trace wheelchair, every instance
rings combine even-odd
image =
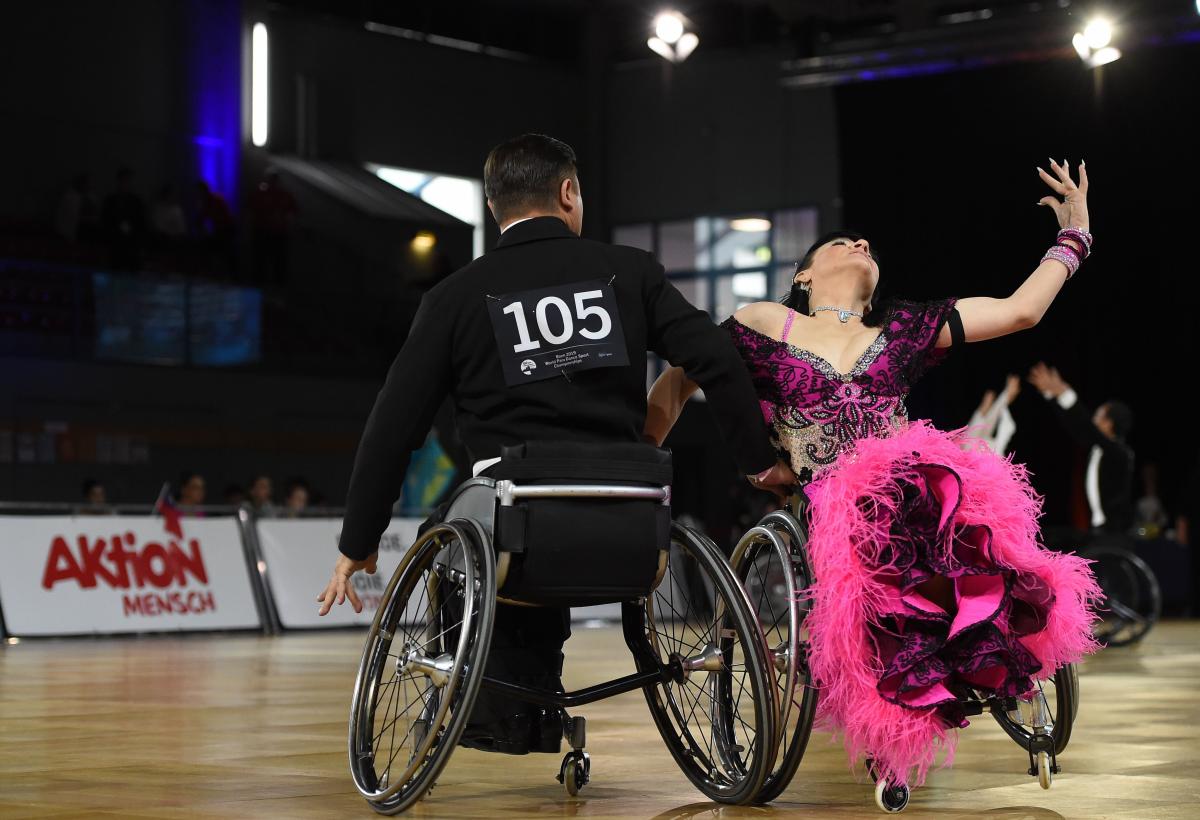
[[[770,512],[737,543],[729,560],[736,576],[741,580],[763,628],[776,674],[776,697],[780,705],[777,756],[755,802],[774,800],[787,787],[801,760],[811,732],[818,696],[808,671],[804,623],[809,607],[802,593],[813,581],[806,554],[808,535],[806,524],[807,498],[797,494],[785,509]],[[1068,745],[1079,702],[1078,674],[1074,664],[1065,664],[1046,680],[1038,682],[1029,700],[999,697],[964,689],[960,694],[960,702],[967,717],[989,712],[1006,734],[1027,752],[1030,776],[1036,776],[1043,789],[1049,789],[1059,769],[1057,758]],[[888,814],[903,811],[910,799],[909,787],[878,778],[868,758],[867,770],[875,784],[875,804]]]
[[[531,442],[504,450],[500,464],[456,489],[441,520],[417,537],[390,580],[365,643],[354,688],[348,735],[349,768],[357,790],[379,814],[395,815],[411,807],[432,789],[459,742],[481,688],[541,706],[573,708],[640,688],[667,749],[688,779],[710,800],[728,804],[759,802],[782,790],[799,760],[811,721],[811,706],[785,707],[803,661],[789,599],[768,647],[762,624],[734,570],[710,539],[670,520],[670,453],[651,446]],[[497,605],[587,605],[620,601],[623,638],[633,657],[635,673],[573,692],[548,691],[488,677],[485,668]],[[591,780],[585,718],[563,714],[562,731],[570,747],[559,768],[558,779],[573,796]],[[760,579],[755,558],[746,557],[742,579]],[[787,722],[802,730],[785,737],[780,728]],[[780,539],[768,533],[765,543],[778,548]]]
[[[1093,569],[1104,596],[1101,619],[1095,630],[1096,639],[1106,647],[1116,647],[1134,644],[1143,639],[1160,618],[1162,609],[1162,593],[1157,577],[1151,568],[1129,547],[1133,546],[1132,539],[1118,537],[1090,545],[1079,553],[1083,557],[1093,561]]]

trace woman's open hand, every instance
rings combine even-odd
[[[1072,179],[1066,159],[1061,165],[1051,159],[1050,164],[1053,175],[1039,167],[1037,169],[1039,176],[1055,193],[1063,197],[1061,201],[1057,196],[1045,196],[1037,203],[1054,209],[1060,228],[1074,227],[1090,231],[1090,222],[1087,205],[1088,180],[1085,163],[1081,162],[1078,171],[1079,180],[1078,184]]]

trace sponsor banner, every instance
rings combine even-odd
[[[282,626],[286,628],[313,628],[371,624],[387,584],[405,553],[415,540],[421,519],[393,519],[381,539],[376,573],[372,576],[360,571],[353,576],[353,582],[363,604],[363,612],[356,613],[348,600],[323,617],[319,616],[317,598],[329,581],[337,557],[342,521],[338,519],[261,519],[256,523],[261,556],[266,564],[268,585]]]
[[[261,627],[236,519],[183,517],[178,523],[150,516],[0,516],[0,604],[9,633],[17,636],[128,633],[254,628]]]
[[[358,625],[370,625],[386,588],[405,553],[415,540],[422,519],[393,519],[381,539],[376,573],[372,576],[362,572],[354,574],[353,580],[363,606],[362,613],[355,613],[348,600],[322,617],[317,614],[320,606],[316,599],[329,581],[338,554],[337,545],[340,537],[341,519],[259,519],[257,529],[260,550],[267,569],[268,584],[281,624],[286,628],[313,628]],[[572,616],[575,621],[593,619],[620,620],[620,604],[573,608]],[[410,614],[404,621],[415,622],[416,612]]]

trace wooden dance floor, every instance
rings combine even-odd
[[[345,752],[348,704],[363,633],[340,632],[277,637],[205,636],[178,639],[25,641],[0,648],[0,817],[326,818],[375,816],[350,783]],[[1106,651],[1082,667],[1080,717],[1050,792],[1024,773],[1026,757],[985,714],[964,732],[955,768],[934,773],[903,816],[947,818],[1179,818],[1196,818],[1200,788],[1200,621],[1160,624],[1139,647]],[[559,756],[511,757],[458,749],[433,793],[406,816],[427,818],[574,817],[602,818],[879,817],[869,786],[854,781],[839,746],[816,734],[791,788],[771,807],[720,808],[702,801],[669,757],[650,719],[640,692],[586,706],[593,781],[574,799],[555,781]],[[632,671],[618,628],[578,629],[568,645],[566,685],[575,688]]]

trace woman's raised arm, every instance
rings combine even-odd
[[[1038,174],[1054,192],[1064,199],[1051,195],[1042,198],[1038,203],[1053,209],[1061,229],[1057,241],[1034,271],[1011,296],[1005,298],[973,297],[960,299],[957,303],[966,341],[971,342],[995,338],[1033,327],[1040,321],[1063,286],[1090,251],[1091,237],[1089,231],[1090,221],[1087,206],[1088,178],[1084,162],[1080,164],[1078,185],[1073,181],[1066,160],[1061,164],[1050,160],[1054,176],[1039,167]],[[949,326],[942,329],[936,346],[945,347],[953,343]]]

